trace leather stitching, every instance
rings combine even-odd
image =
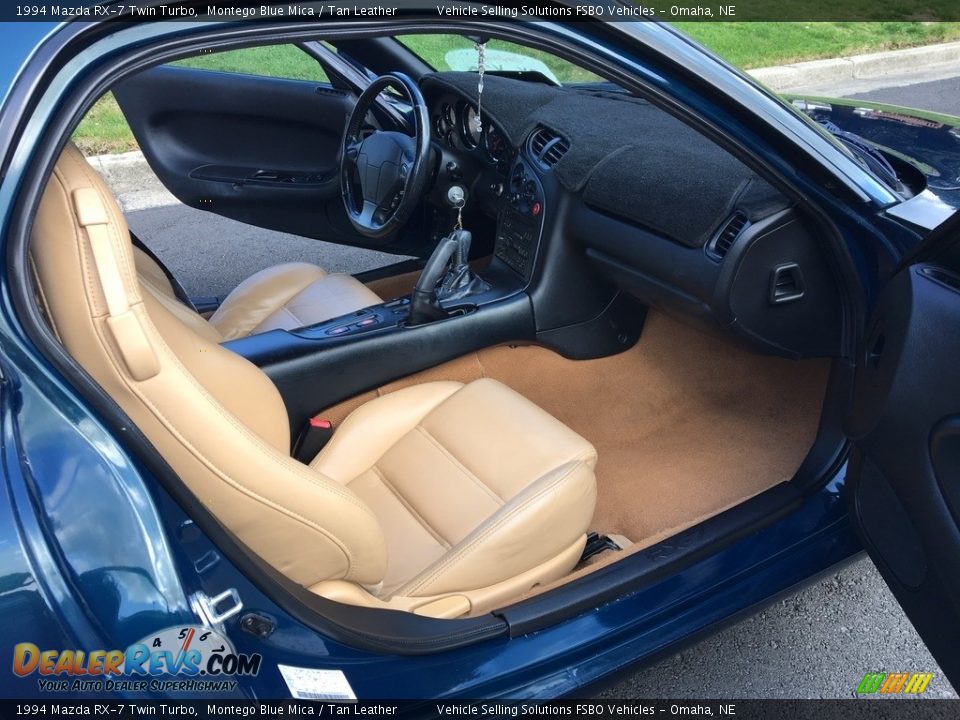
[[[289,315],[296,322],[302,326],[305,324],[303,320],[296,315],[286,304],[280,308]]]
[[[319,468],[328,457],[336,452],[343,443],[337,437],[344,438],[344,430],[350,427],[348,423],[353,415],[360,412],[369,403],[364,403],[351,411],[341,424],[339,429],[331,440],[310,463],[309,467],[313,468],[320,472]],[[446,397],[438,400],[413,422],[409,428],[400,432],[396,438],[376,460],[369,466],[365,468],[350,480],[346,480],[347,484],[357,477],[370,470],[375,463],[381,459],[394,447],[431,412],[437,407],[458,392],[459,388]]]
[[[461,471],[465,476],[474,481],[475,484],[483,490],[501,507],[505,504],[505,500],[501,497],[490,487],[471,471],[447,448],[424,427],[419,423],[414,429],[418,431],[429,441]]]
[[[440,559],[434,568],[421,578],[415,578],[398,590],[396,594],[411,595],[427,586],[446,571],[451,569],[466,559],[472,550],[484,542],[503,525],[551,492],[572,475],[574,471],[586,464],[582,462],[574,462],[569,470],[545,487],[513,508],[508,510],[484,527],[476,537],[467,544],[457,547],[445,557]]]
[[[108,217],[107,228],[111,246],[119,267],[129,305],[135,304],[139,299],[138,287],[131,271],[132,260],[124,251],[124,246],[117,233],[117,220],[114,201],[103,192],[103,180],[100,175],[86,160],[78,151],[77,153],[65,153],[64,157],[78,168],[79,172],[96,192]]]
[[[89,243],[86,237],[78,232],[76,222],[70,222],[74,238],[73,249],[77,252],[87,294],[88,305],[92,318],[99,318],[106,314],[106,308],[100,309],[97,293],[98,286],[90,265],[89,250]],[[54,174],[61,189],[68,212],[73,219],[72,200],[70,196],[70,185],[58,167]]]
[[[391,483],[383,472],[375,464],[371,469],[377,476],[385,487],[390,491],[410,514],[445,550],[449,550],[452,546],[451,542],[446,539],[426,521],[407,498],[401,494],[397,488]]]
[[[291,317],[296,324],[296,327],[302,327],[306,324],[284,305],[280,307],[275,311],[268,314],[261,318],[257,324],[249,331],[249,335],[255,334],[257,330],[273,317],[279,312],[284,312]]]

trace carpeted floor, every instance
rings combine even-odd
[[[600,360],[571,361],[538,346],[503,346],[484,350],[403,379],[329,409],[323,414],[338,423],[355,407],[377,395],[411,384],[440,379],[467,381],[486,376],[500,380],[526,396],[591,441],[598,450],[598,504],[592,529],[607,534],[623,534],[640,548],[709,517],[791,477],[814,441],[829,371],[829,360],[792,361],[751,354],[718,338],[700,332],[659,313],[650,312],[640,342],[629,351]]]

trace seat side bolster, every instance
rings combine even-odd
[[[596,505],[596,482],[592,466],[582,458],[564,463],[542,476],[513,498],[442,557],[393,593],[400,596],[422,596],[483,588],[522,573],[556,556],[558,549],[571,545],[588,530]]]
[[[440,381],[412,386],[377,398],[356,409],[347,417],[326,446],[310,464],[311,468],[346,485],[374,466],[381,457],[408,432],[415,428],[427,414],[463,387],[459,382]]]

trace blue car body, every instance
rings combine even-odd
[[[769,522],[674,569],[671,557],[697,541],[696,528],[591,576],[590,583],[624,578],[620,595],[529,633],[506,617],[504,631],[447,650],[403,655],[358,646],[347,637],[308,626],[264,593],[195,525],[157,479],[125,449],[125,435],[135,429],[111,430],[29,341],[15,316],[8,288],[3,288],[0,318],[0,427],[3,457],[3,490],[0,505],[0,645],[5,656],[16,643],[30,642],[42,648],[122,648],[160,628],[197,622],[189,597],[236,587],[246,608],[273,619],[277,629],[264,640],[230,622],[225,631],[239,652],[260,653],[265,661],[258,676],[240,678],[235,697],[277,698],[290,696],[276,664],[342,669],[359,698],[523,697],[544,698],[576,694],[639,663],[648,662],[721,627],[857,556],[862,550],[843,495],[848,467],[841,449],[825,466],[830,468],[821,485]],[[739,139],[829,215],[847,243],[867,308],[877,296],[882,279],[923,235],[917,226],[883,216],[879,211],[896,201],[887,189],[772,97],[724,63],[672,31],[655,24],[637,24],[604,49],[656,91],[672,97],[723,132]],[[83,33],[77,25],[34,22],[0,27],[0,87],[6,88],[0,123],[0,144],[5,179],[0,190],[0,220],[6,236],[19,185],[38,140],[70,83],[111,53],[163,35],[170,42],[198,31],[188,24],[136,25],[100,33],[82,52],[65,59],[57,51]],[[611,37],[586,27],[546,26],[540,28],[575,43],[607,43]],[[36,696],[36,684],[1,673],[3,696]],[[832,172],[859,200],[850,203],[817,180],[816,172]],[[943,191],[936,201],[952,209],[960,205],[958,193]],[[644,567],[664,569],[633,585],[627,579]],[[28,107],[31,124],[21,125]]]

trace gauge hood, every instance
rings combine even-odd
[[[886,152],[907,162],[924,175],[927,189],[943,201],[955,208],[960,208],[960,118],[919,110],[858,100],[788,95],[785,99],[817,121],[830,121],[843,130],[854,133]]]

